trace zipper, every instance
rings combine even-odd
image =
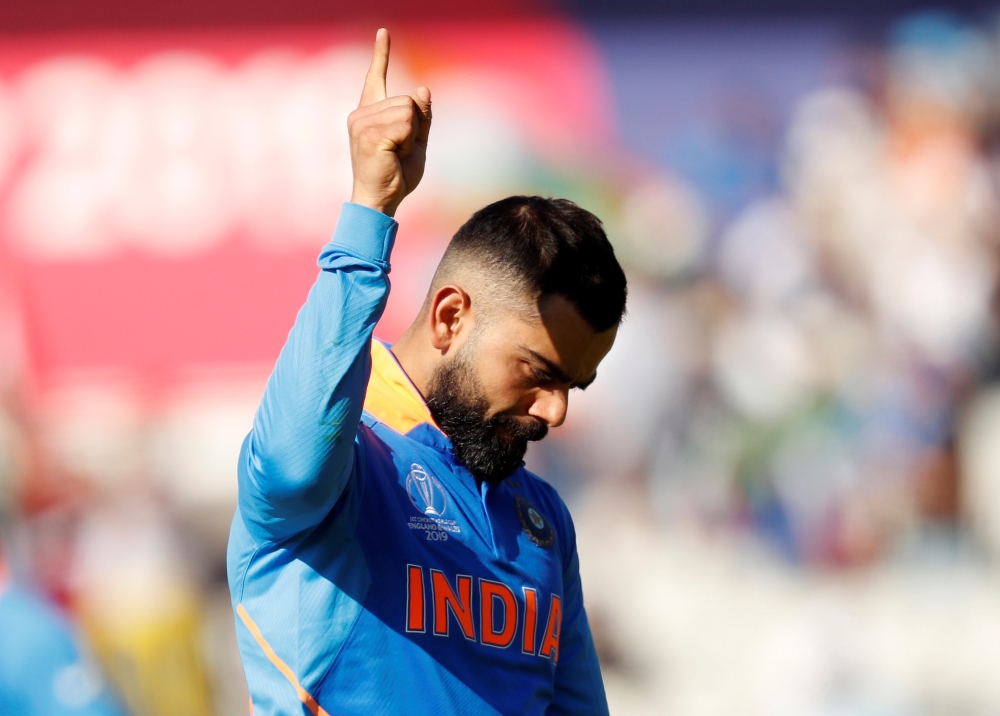
[[[499,557],[497,546],[487,504],[487,498],[489,486],[489,482],[483,481],[480,486],[481,505],[484,519],[487,529],[490,544],[494,557]]]

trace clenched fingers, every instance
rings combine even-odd
[[[348,127],[358,120],[370,115],[376,114],[387,108],[403,106],[410,106],[414,103],[412,97],[405,95],[397,95],[369,105],[359,107],[351,112],[348,116]]]
[[[352,123],[350,129],[353,140],[378,146],[387,150],[398,150],[404,155],[410,151],[417,138],[422,123],[421,116],[412,101],[405,105],[389,106],[381,110],[356,119]]]

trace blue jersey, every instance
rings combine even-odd
[[[15,716],[124,716],[124,712],[112,695],[100,672],[90,660],[82,657],[69,624],[58,612],[39,597],[26,591],[0,584],[0,714]]]
[[[565,505],[551,487],[521,467],[503,484],[481,486],[455,459],[449,440],[436,426],[424,402],[387,347],[371,338],[388,296],[389,256],[398,225],[384,214],[353,204],[345,204],[335,235],[319,257],[321,271],[279,357],[239,459],[239,502],[230,537],[228,570],[241,654],[256,716],[299,714],[607,714],[607,707],[598,662],[584,610],[573,524]]]

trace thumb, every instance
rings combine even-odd
[[[425,144],[427,143],[432,120],[431,95],[429,88],[421,86],[416,88],[410,96],[416,104],[421,116],[419,128],[416,137],[416,141]]]

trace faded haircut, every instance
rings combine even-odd
[[[434,287],[443,285],[453,273],[472,264],[492,287],[491,293],[500,300],[514,291],[530,297],[537,303],[552,295],[562,296],[572,304],[595,332],[603,332],[619,325],[625,314],[627,290],[626,278],[599,218],[569,200],[545,198],[536,196],[512,196],[479,209],[454,235],[435,274]]]

